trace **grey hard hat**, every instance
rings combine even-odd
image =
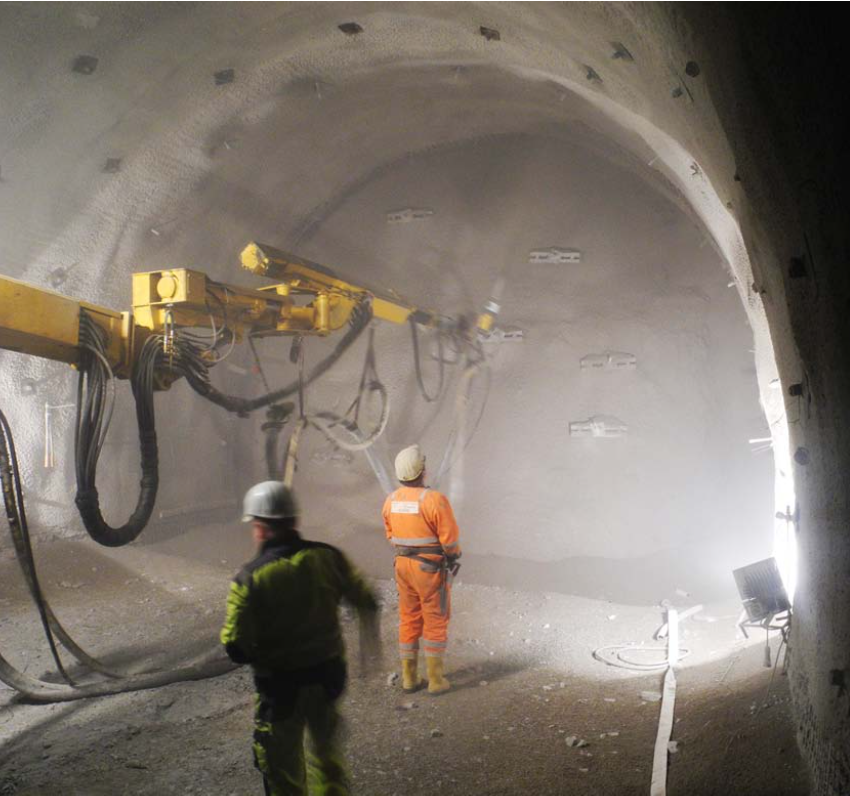
[[[248,522],[255,518],[262,519],[283,519],[298,516],[298,508],[291,489],[278,481],[265,481],[255,485],[249,489],[244,498],[243,509],[243,522]]]

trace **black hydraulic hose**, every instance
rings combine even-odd
[[[432,402],[438,399],[442,393],[445,375],[445,365],[443,355],[443,335],[441,330],[437,331],[439,372],[437,389],[433,395],[429,394],[425,386],[422,370],[417,324],[412,314],[409,318],[414,356],[415,371],[418,385],[422,396],[426,402]]]
[[[84,354],[80,365],[75,442],[77,481],[76,504],[87,532],[97,543],[112,547],[125,545],[137,538],[148,522],[153,511],[158,487],[158,455],[153,396],[155,372],[165,359],[161,337],[154,335],[146,340],[135,365],[131,381],[135,401],[140,447],[142,477],[136,507],[127,522],[119,527],[112,527],[103,518],[96,482],[97,465],[108,425],[107,392],[112,376],[105,358],[106,347],[103,333],[82,311],[80,322],[80,341]],[[192,389],[212,402],[234,413],[245,415],[257,409],[277,403],[298,391],[300,379],[281,389],[250,399],[228,395],[219,391],[210,383],[207,363],[202,359],[200,349],[191,340],[178,338],[173,341],[174,351],[169,367],[185,377]],[[302,383],[309,384],[327,372],[362,333],[371,319],[371,307],[365,302],[354,309],[348,331],[329,356],[318,363]]]
[[[12,433],[5,415],[0,410],[0,474],[7,517],[17,560],[31,595],[41,615],[46,618],[49,629],[45,628],[45,635],[51,645],[51,631],[60,644],[80,663],[90,669],[108,677],[120,676],[86,653],[70,636],[56,617],[41,589],[36,570],[25,509],[19,469]],[[57,661],[57,669],[64,671]]]
[[[283,476],[283,469],[278,454],[280,436],[294,409],[294,404],[290,402],[274,405],[268,409],[266,422],[261,426],[261,430],[265,432],[265,454],[268,476],[270,480],[281,480]]]
[[[361,335],[371,319],[371,308],[365,303],[358,306],[353,313],[349,329],[331,353],[317,364],[303,380],[299,379],[282,388],[251,399],[224,394],[210,384],[206,364],[199,357],[196,347],[185,341],[177,340],[176,343],[181,355],[175,363],[175,369],[179,370],[193,390],[207,399],[231,412],[244,416],[255,410],[278,402],[298,392],[300,385],[308,385],[320,377],[330,369]]]
[[[123,677],[108,671],[101,663],[84,652],[69,636],[53,614],[42,592],[38,579],[31,545],[18,463],[11,428],[4,414],[0,410],[0,477],[6,511],[19,563],[39,612],[47,639],[57,668],[67,681],[67,685],[48,682],[33,677],[19,670],[0,653],[0,680],[21,693],[27,700],[38,703],[54,703],[155,688],[170,684],[219,676],[235,669],[236,665],[218,653],[204,660],[167,671],[153,672]],[[108,681],[79,685],[73,683],[62,666],[51,630],[59,641],[81,663],[90,669],[114,678]]]
[[[152,336],[146,340],[135,366],[131,380],[136,409],[142,472],[136,507],[125,524],[119,527],[112,527],[103,518],[96,482],[98,460],[105,436],[104,418],[107,383],[112,377],[103,358],[105,347],[102,331],[81,312],[80,342],[86,352],[80,365],[75,442],[77,489],[75,501],[87,532],[97,543],[110,547],[123,546],[137,538],[148,522],[153,511],[158,488],[158,453],[154,411],[154,371],[163,355],[160,337]]]
[[[59,672],[68,683],[73,683],[62,663],[54,638],[44,598],[32,557],[26,518],[23,506],[23,499],[16,453],[10,427],[4,413],[0,409],[0,476],[7,518],[15,542],[23,541],[23,545],[16,544],[16,548],[21,547],[28,565],[23,568],[26,581],[37,606],[41,623],[54,661]]]

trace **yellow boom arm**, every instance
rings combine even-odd
[[[355,307],[366,298],[371,299],[373,316],[393,323],[404,324],[412,317],[420,325],[437,326],[440,318],[436,313],[418,308],[395,293],[368,288],[319,265],[264,245],[251,243],[241,252],[241,265],[251,273],[279,280],[274,284],[255,289],[216,282],[200,271],[182,268],[132,274],[132,312],[118,312],[5,277],[0,277],[0,347],[75,365],[79,359],[79,319],[81,310],[86,311],[95,323],[107,332],[108,348],[107,357],[117,377],[129,378],[135,353],[149,333],[166,334],[177,328],[227,326],[239,339],[247,333],[257,336],[281,334],[325,335],[345,327]]]
[[[10,278],[0,276],[0,348],[73,364],[79,361],[79,320],[81,310],[85,310],[99,326],[108,333],[108,358],[117,375],[128,378],[133,359],[133,320],[131,315],[72,298]]]

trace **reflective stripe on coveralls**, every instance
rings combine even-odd
[[[423,638],[423,649],[425,657],[442,657],[446,654],[447,648],[447,641],[435,641]]]
[[[396,548],[395,572],[399,596],[399,653],[402,658],[413,659],[417,658],[417,647],[410,646],[422,638],[426,656],[442,656],[446,650],[448,625],[450,617],[450,586],[456,567],[449,562],[448,555],[455,557],[460,554],[459,530],[448,500],[438,492],[419,487],[402,487],[387,497],[382,511],[388,539]]]
[[[454,555],[460,555],[458,540],[459,530],[449,502],[444,495],[428,488],[410,487],[401,487],[386,498],[382,512],[387,538],[393,545],[412,546],[424,546],[433,545],[437,550],[441,547]]]
[[[439,543],[436,537],[410,538],[405,538],[393,537],[392,542],[395,545],[408,547],[407,546],[421,547],[431,544],[435,545],[434,553],[438,553],[439,549],[435,546]]]
[[[423,501],[431,488],[424,488],[419,496],[417,501],[404,501],[398,500],[399,490],[397,490],[389,497],[391,514],[400,514],[421,515],[421,509]],[[391,541],[394,545],[412,546],[439,545],[441,540],[435,535],[430,535],[426,537],[416,538],[409,538],[398,536],[393,534]]]
[[[419,648],[419,640],[412,642],[399,643],[400,658],[413,659],[417,659]]]

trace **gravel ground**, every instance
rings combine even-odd
[[[659,704],[643,697],[660,690],[661,676],[611,668],[592,659],[595,647],[630,641],[648,643],[662,618],[659,607],[626,606],[557,594],[522,592],[458,583],[455,592],[450,670],[455,689],[442,697],[406,696],[387,681],[394,668],[394,593],[390,582],[378,582],[385,601],[385,662],[379,671],[355,673],[343,702],[348,756],[356,795],[377,796],[428,794],[623,794],[648,794]],[[61,705],[26,705],[9,690],[0,690],[0,796],[116,796],[120,794],[261,794],[263,788],[250,759],[250,673],[240,670],[217,679]],[[748,643],[735,640],[735,604],[710,606],[683,625],[683,645],[692,650],[679,669],[674,736],[679,750],[669,758],[670,795],[801,796],[809,791],[796,745],[785,676],[763,668],[761,639]],[[137,670],[171,665],[214,648],[229,578],[239,561],[224,559],[203,563],[171,554],[166,545],[108,551],[84,541],[44,544],[38,553],[44,587],[59,617],[83,645],[113,664]],[[45,677],[51,667],[33,610],[29,606],[13,561],[7,556],[0,563],[0,650],[28,673]],[[345,617],[351,656],[356,661],[355,623]]]

